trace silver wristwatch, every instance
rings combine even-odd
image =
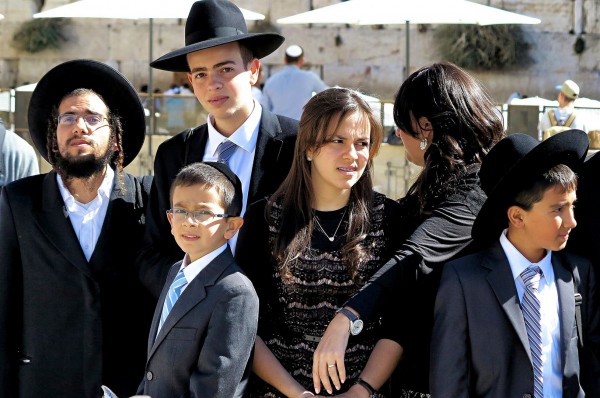
[[[355,336],[359,334],[362,330],[364,325],[363,321],[356,315],[351,311],[346,308],[342,307],[335,312],[337,313],[341,313],[349,319],[350,323],[349,330],[351,335]]]

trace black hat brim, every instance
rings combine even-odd
[[[139,95],[131,83],[118,71],[104,63],[92,60],[72,60],[58,65],[45,74],[37,84],[31,98],[28,110],[28,123],[31,137],[34,144],[41,155],[48,161],[47,142],[48,123],[54,108],[58,107],[61,100],[67,93],[79,88],[91,89],[102,97],[111,112],[120,116],[123,130],[124,167],[130,164],[140,151],[145,140],[145,113]]]
[[[589,140],[586,133],[580,130],[569,130],[550,137],[536,146],[511,167],[508,171],[489,194],[478,214],[472,228],[472,236],[474,240],[484,244],[488,244],[498,239],[502,230],[507,227],[507,220],[506,211],[513,204],[514,196],[527,187],[528,183],[553,167],[560,164],[564,164],[576,172],[580,170],[585,159],[589,145]]]
[[[150,66],[157,69],[176,72],[190,72],[187,60],[187,54],[201,50],[218,46],[234,42],[239,42],[250,49],[255,57],[260,59],[270,54],[280,47],[285,40],[283,36],[275,33],[249,33],[232,36],[219,37],[191,44],[168,53],[150,63]]]

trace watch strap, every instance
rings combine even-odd
[[[360,378],[357,378],[354,384],[358,384],[360,385],[368,391],[370,397],[372,398],[377,397],[377,390],[372,387],[369,383],[359,377]]]
[[[352,312],[348,309],[344,307],[337,309],[336,313],[341,313],[347,317],[352,323],[360,318]]]

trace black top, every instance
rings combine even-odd
[[[407,233],[406,229],[414,229],[397,251],[393,259],[378,270],[364,287],[345,304],[358,312],[365,321],[373,319],[377,316],[385,304],[400,320],[400,326],[394,339],[400,342],[404,349],[403,357],[397,370],[397,385],[406,389],[423,392],[429,391],[428,383],[429,365],[429,343],[433,322],[433,309],[442,267],[447,261],[470,253],[475,249],[471,237],[471,228],[478,212],[485,200],[485,194],[480,188],[477,174],[478,168],[473,168],[457,191],[435,208],[428,217],[419,216],[418,204],[414,198],[407,197],[399,201],[403,209],[404,222],[402,226],[403,234]]]
[[[325,233],[315,223],[310,245],[300,252],[290,265],[290,271],[293,277],[288,283],[283,282],[278,264],[272,256],[272,248],[280,228],[281,207],[276,204],[270,208],[269,219],[275,221],[269,226],[265,220],[265,199],[253,205],[245,215],[253,227],[252,239],[246,239],[237,247],[237,260],[255,285],[260,299],[259,335],[285,368],[306,388],[312,386],[312,357],[320,338],[337,310],[359,287],[352,279],[342,259],[341,250],[347,239],[346,235],[348,214],[345,208],[329,212],[315,212]],[[365,282],[389,259],[401,240],[398,235],[400,220],[397,203],[379,194],[375,194],[369,232],[362,244],[369,249],[370,257],[358,270],[359,278]],[[396,335],[385,331],[390,327],[384,317],[377,322],[370,322],[358,336],[353,336],[349,341],[345,359],[348,379],[342,390],[347,390],[363,369],[376,342],[383,337]],[[263,383],[256,382],[250,389],[251,396],[279,396],[277,392]]]

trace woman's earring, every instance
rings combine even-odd
[[[311,157],[307,155],[306,159],[307,157],[307,161],[311,162],[312,161],[312,157]]]
[[[426,149],[428,143],[426,138],[424,136],[420,142],[419,148],[423,151]]]

